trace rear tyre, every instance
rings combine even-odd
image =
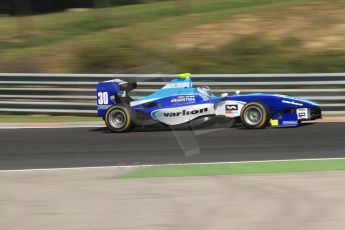
[[[268,122],[269,118],[269,112],[267,107],[261,103],[259,102],[250,102],[243,107],[241,113],[241,121],[244,126],[250,129],[257,129],[264,128]]]
[[[106,113],[105,118],[105,123],[108,128],[113,132],[127,132],[131,130],[134,126],[131,117],[131,109],[128,105],[121,104],[110,107]]]

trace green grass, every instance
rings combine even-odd
[[[338,72],[345,71],[344,59],[345,55],[345,50],[334,50],[325,48],[308,51],[303,50],[303,43],[296,38],[294,32],[288,37],[273,41],[259,35],[253,37],[241,36],[235,41],[211,51],[198,48],[177,51],[170,38],[177,33],[203,25],[223,21],[228,21],[237,15],[256,13],[269,14],[273,12],[282,11],[290,6],[297,6],[301,4],[313,4],[317,2],[329,4],[339,4],[339,9],[343,6],[340,0],[200,0],[178,1],[147,1],[150,3],[91,10],[80,12],[65,12],[25,17],[0,17],[0,72],[77,72],[112,73],[125,70],[130,68],[164,62],[174,66],[177,72],[210,73],[284,72]],[[324,19],[320,22],[312,22],[311,26],[322,24],[326,29],[334,22]],[[149,71],[155,72],[155,69]]]
[[[43,46],[67,40],[79,36],[97,32],[102,32],[107,33],[109,29],[113,29],[129,27],[139,24],[152,22],[159,25],[159,20],[175,20],[179,21],[186,20],[180,17],[186,13],[205,14],[197,20],[193,19],[189,20],[191,22],[183,22],[189,24],[197,24],[200,18],[205,18],[210,22],[222,18],[226,14],[228,15],[240,12],[247,11],[251,8],[257,8],[263,6],[269,6],[273,4],[291,2],[297,2],[298,0],[216,0],[210,1],[206,0],[200,0],[196,1],[191,1],[192,6],[188,12],[180,11],[179,7],[174,1],[167,1],[117,7],[93,10],[89,10],[84,12],[66,12],[18,18],[0,18],[0,25],[1,37],[5,38],[9,36],[20,37],[16,40],[5,40],[2,44],[4,49],[10,49]],[[183,5],[180,6],[183,10]]]
[[[345,159],[324,159],[326,160],[321,160],[281,161],[259,162],[229,163],[202,164],[167,166],[152,166],[134,170],[119,176],[121,178],[141,178],[164,177],[175,177],[198,176],[211,176],[224,175],[247,174],[267,174],[278,173],[301,172],[328,171],[345,170]]]
[[[178,60],[176,66],[181,66],[186,70],[190,69],[205,73],[227,73],[226,69],[231,69],[230,71],[236,73],[264,73],[271,72],[275,73],[304,72],[308,73],[313,72],[343,72],[345,69],[345,52],[341,50],[316,50],[310,53],[306,53],[300,52],[302,42],[297,38],[293,36],[279,40],[273,41],[263,38],[248,36],[243,36],[230,44],[225,46],[218,50],[209,52],[200,50],[195,50],[191,53],[183,54],[191,57],[187,63]],[[213,61],[212,65],[208,62],[209,57],[213,57]],[[183,55],[181,53],[176,55]]]
[[[82,116],[84,117],[74,116],[56,116],[36,115],[0,115],[0,123],[14,123],[35,122],[72,122],[101,121],[101,119],[97,117],[88,117]]]

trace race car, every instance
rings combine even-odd
[[[193,87],[190,74],[186,73],[167,83],[164,87],[149,95],[136,100],[133,100],[128,93],[137,87],[136,81],[131,83],[118,79],[97,83],[97,96],[98,116],[103,117],[106,125],[112,132],[127,132],[137,126],[144,127],[157,125],[166,126],[188,126],[193,123],[202,124],[213,124],[218,121],[231,120],[236,120],[242,123],[245,128],[252,129],[260,129],[268,126],[277,127],[296,127],[300,125],[302,121],[319,119],[322,117],[320,105],[312,101],[279,94],[266,94],[260,93],[242,94],[239,92],[229,96],[226,92],[219,96],[215,96],[211,91],[209,87]]]

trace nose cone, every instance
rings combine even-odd
[[[300,107],[305,108],[309,108],[310,112],[310,118],[308,119],[312,120],[321,119],[322,117],[322,113],[321,108],[319,104],[313,101],[305,99],[295,98],[292,101],[297,105]]]
[[[306,106],[315,107],[319,107],[321,106],[317,103],[313,101],[305,99],[296,98],[295,100],[297,100],[301,102]]]
[[[283,95],[279,95],[279,96],[282,100],[283,103],[292,104],[303,107],[319,107],[321,106],[317,103],[313,101],[306,99],[299,98]]]

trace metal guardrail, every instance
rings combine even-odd
[[[48,114],[63,114],[96,115],[96,96],[95,87],[98,82],[118,78],[125,80],[135,78],[138,82],[138,88],[130,93],[133,98],[138,98],[153,92],[162,86],[172,78],[176,78],[176,74],[53,74],[15,73],[0,73],[0,113],[8,113],[29,114],[33,113]],[[251,93],[260,92],[285,94],[313,100],[320,104],[325,114],[345,114],[345,73],[310,73],[306,74],[193,74],[193,84],[197,86],[200,85],[209,85],[215,94],[219,94],[223,92],[231,93],[239,90],[243,93]]]

